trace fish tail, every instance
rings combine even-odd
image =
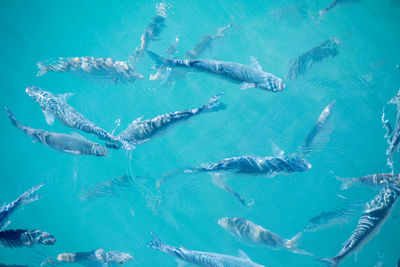
[[[147,245],[148,248],[153,248],[151,249],[158,250],[163,251],[163,250],[166,245],[166,244],[161,241],[155,234],[155,233],[151,231],[151,235],[153,236],[153,241],[150,241]]]
[[[40,189],[45,183],[40,183],[42,184],[39,184],[26,191],[25,193],[20,196],[21,202],[23,204],[27,204],[35,201],[41,198],[41,196],[37,194],[36,195],[36,191]]]
[[[7,115],[11,121],[11,122],[15,127],[20,128],[21,128],[21,124],[20,124],[12,113],[9,109],[8,107],[4,107],[5,111],[6,111]]]
[[[341,190],[345,190],[349,188],[354,185],[357,181],[357,179],[353,178],[344,178],[337,176],[335,176],[336,179],[342,182],[341,189]]]
[[[201,109],[208,112],[216,112],[220,110],[226,109],[226,105],[219,101],[223,94],[224,93],[220,93],[210,98],[210,99]]]
[[[295,236],[290,239],[284,241],[285,245],[286,248],[294,252],[295,253],[303,254],[308,255],[312,255],[312,254],[303,250],[299,249],[298,250],[298,245],[303,235],[303,232],[299,232],[299,233],[295,235]]]
[[[38,73],[36,75],[37,77],[45,75],[49,70],[49,67],[45,65],[41,62],[38,62],[37,65],[39,69]]]
[[[161,56],[151,51],[147,50],[146,49],[147,54],[156,62],[155,67],[158,68],[162,67],[163,66],[167,66],[171,65],[171,60],[164,58]]]
[[[328,267],[333,267],[338,265],[338,262],[333,258],[315,258],[315,260],[325,264]]]

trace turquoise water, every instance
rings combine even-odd
[[[0,3],[0,32],[3,37],[0,47],[2,89],[0,93],[0,106],[8,106],[22,123],[36,128],[65,133],[77,132],[56,121],[53,126],[47,126],[39,106],[24,93],[27,86],[35,85],[54,93],[75,93],[67,102],[96,124],[107,130],[114,130],[117,120],[122,121],[115,131],[119,132],[137,117],[151,118],[161,114],[200,106],[219,92],[225,93],[221,101],[229,107],[225,110],[198,116],[137,147],[134,151],[110,150],[107,157],[77,156],[58,152],[40,144],[35,144],[21,131],[12,126],[4,113],[0,118],[2,137],[0,202],[8,203],[29,188],[46,180],[46,184],[40,191],[44,198],[25,206],[11,217],[12,223],[7,229],[41,229],[54,235],[58,239],[54,246],[37,246],[33,248],[0,248],[0,262],[10,264],[26,264],[37,266],[48,257],[56,257],[58,253],[88,251],[100,248],[128,252],[136,259],[125,266],[177,266],[172,256],[146,248],[152,230],[167,244],[237,256],[240,248],[255,262],[268,266],[323,266],[311,257],[250,245],[231,235],[216,223],[220,217],[242,217],[253,221],[287,239],[303,230],[311,218],[340,204],[338,193],[352,200],[367,202],[378,192],[365,186],[356,186],[346,191],[340,191],[340,182],[333,176],[352,177],[391,171],[386,164],[385,154],[387,147],[381,122],[382,108],[397,92],[400,82],[400,72],[395,66],[400,63],[399,45],[400,5],[398,1],[372,0],[338,6],[327,13],[322,21],[313,19],[319,10],[329,5],[330,1],[177,1],[169,3],[168,17],[159,41],[150,43],[150,50],[162,53],[179,36],[178,57],[193,48],[203,35],[216,33],[217,28],[233,22],[236,26],[222,39],[217,41],[202,57],[250,64],[250,56],[254,56],[265,70],[282,78],[288,83],[283,92],[276,93],[255,89],[240,90],[240,85],[203,73],[192,73],[172,86],[162,87],[159,81],[148,81],[154,61],[145,55],[134,68],[147,78],[128,84],[115,84],[78,78],[69,74],[51,73],[35,78],[38,61],[63,57],[88,56],[126,60],[140,44],[140,37],[155,13],[156,1],[4,1]],[[241,205],[234,197],[215,185],[208,174],[178,175],[157,189],[156,181],[166,174],[182,168],[242,155],[274,156],[273,143],[289,154],[296,152],[322,111],[332,100],[336,100],[336,106],[327,130],[317,143],[318,148],[307,157],[313,166],[309,171],[270,178],[228,174],[228,185],[248,200],[254,199],[255,204],[248,208]],[[363,247],[355,261],[351,255],[340,266],[373,266],[380,261],[385,266],[395,266],[400,255],[398,243],[400,211],[397,205],[379,234]],[[312,233],[305,233],[300,247],[319,257],[334,257],[350,235],[358,220],[356,215],[348,224]],[[286,75],[293,59],[333,36],[340,41],[338,55],[315,64],[304,77],[295,81],[286,81]],[[91,185],[111,180],[123,175],[131,175],[134,184],[120,195],[83,201],[78,196]],[[396,115],[394,105],[387,106],[387,117],[394,121]],[[100,142],[96,137],[78,132],[92,141]],[[400,162],[398,153],[393,161]]]

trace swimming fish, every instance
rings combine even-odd
[[[338,53],[338,49],[339,41],[335,38],[330,38],[324,42],[305,53],[294,60],[292,65],[287,75],[287,79],[294,80],[300,77],[305,75],[313,64],[320,62],[324,59],[328,57],[335,57]]]
[[[129,261],[133,260],[133,257],[127,253],[124,253],[116,251],[104,252],[104,249],[99,249],[92,251],[88,252],[66,253],[62,253],[57,256],[57,261],[64,263],[76,263],[84,266],[91,267],[109,267],[118,266]]]
[[[353,253],[360,250],[364,244],[365,244],[377,234],[384,223],[391,213],[392,209],[397,201],[400,194],[400,186],[395,184],[384,187],[375,197],[375,198],[368,203],[368,207],[359,220],[356,228],[348,240],[346,241],[344,246],[340,252],[333,258],[326,258],[316,259],[319,261],[326,264],[326,266],[337,266],[348,256]]]
[[[165,21],[167,17],[167,7],[165,3],[160,3],[156,6],[157,10],[157,15],[154,17],[152,19],[148,26],[145,30],[141,37],[141,43],[140,47],[136,49],[132,56],[134,58],[142,57],[145,50],[147,50],[150,43],[152,41],[158,40],[160,34],[162,30],[165,26]]]
[[[254,58],[252,66],[249,66],[238,63],[214,60],[196,59],[192,60],[188,59],[181,60],[173,59],[166,59],[150,51],[146,51],[152,59],[156,61],[156,66],[171,67],[179,67],[191,70],[210,73],[238,82],[242,82],[242,89],[256,87],[274,92],[282,91],[285,87],[285,83],[279,78],[269,73],[263,72],[258,62]]]
[[[240,257],[236,257],[217,253],[196,251],[192,250],[182,247],[179,248],[168,245],[164,243],[152,232],[151,233],[154,239],[154,240],[148,243],[147,247],[164,252],[173,256],[179,259],[190,263],[197,264],[202,266],[215,267],[261,267],[263,266],[252,261],[244,252],[240,251]]]
[[[83,200],[87,201],[92,200],[96,198],[108,196],[114,196],[118,195],[122,188],[128,188],[132,186],[132,177],[128,175],[124,175],[119,177],[112,180],[101,183],[99,183],[92,185],[84,192],[80,195],[80,199]]]
[[[36,63],[39,69],[37,76],[42,76],[49,72],[66,72],[80,76],[83,76],[89,78],[94,78],[106,80],[109,80],[116,84],[123,83],[131,83],[138,79],[144,79],[143,75],[136,73],[131,65],[123,61],[117,61],[110,58],[102,59],[104,58],[82,57],[76,57],[74,58],[59,58],[59,60],[49,62],[45,61]]]
[[[308,252],[297,248],[297,244],[299,240],[302,236],[302,231],[296,235],[291,239],[283,239],[278,235],[249,220],[235,217],[231,218],[225,217],[218,220],[218,224],[232,234],[238,236],[247,241],[257,245],[263,246],[267,246],[273,249],[286,249],[294,253],[304,254],[309,255],[313,255]]]
[[[322,19],[325,14],[330,10],[336,7],[337,5],[344,4],[356,3],[360,1],[358,0],[333,0],[329,5],[318,12],[319,16],[320,14],[320,19]]]
[[[139,144],[148,141],[152,138],[158,134],[167,130],[171,126],[179,122],[185,121],[196,115],[208,112],[215,112],[225,108],[225,105],[219,102],[219,100],[222,94],[218,94],[210,99],[206,104],[198,108],[193,109],[184,111],[178,111],[171,113],[160,115],[154,118],[142,121],[141,118],[135,120],[122,132],[118,135],[118,139],[128,142],[132,144]]]
[[[341,190],[345,190],[356,184],[365,184],[374,187],[380,186],[384,186],[391,183],[399,183],[400,181],[400,174],[384,173],[380,174],[375,174],[363,176],[355,178],[347,178],[335,177],[339,180],[342,181]]]
[[[9,109],[5,107],[6,112],[12,123],[16,127],[20,129],[37,142],[45,145],[52,148],[63,152],[77,155],[84,154],[99,156],[106,156],[108,152],[106,148],[99,144],[90,141],[79,135],[71,135],[60,133],[50,132],[39,129],[34,129],[28,126],[24,126],[19,123]]]
[[[397,117],[395,125],[395,128],[393,129],[389,121],[385,119],[385,112],[383,112],[382,119],[383,124],[387,131],[387,132],[385,136],[389,145],[389,146],[386,152],[388,165],[393,169],[393,157],[396,151],[398,151],[400,144],[400,88],[397,94],[394,98],[389,101],[389,104],[396,104],[397,106]]]
[[[308,134],[305,140],[304,148],[308,150],[310,149],[314,140],[319,133],[321,133],[332,115],[333,109],[335,105],[336,101],[334,100],[324,108],[312,130]],[[307,154],[310,151],[306,151]]]
[[[36,244],[49,245],[53,245],[56,241],[55,237],[46,232],[39,230],[23,230],[20,229],[16,230],[10,230],[0,231],[0,246],[13,248],[18,247],[23,247],[21,246],[30,247]]]
[[[305,158],[299,157],[266,157],[250,156],[246,155],[246,156],[227,158],[215,163],[211,163],[205,164],[201,167],[193,168],[186,170],[185,173],[214,172],[221,172],[228,171],[237,174],[243,174],[260,175],[272,177],[279,174],[284,173],[288,174],[296,172],[302,172],[311,168],[312,166]]]
[[[15,200],[8,204],[3,204],[0,208],[0,230],[3,230],[10,222],[6,220],[11,216],[11,214],[15,212],[17,208],[22,206],[23,205],[33,202],[39,199],[40,198],[36,191],[40,189],[44,184],[44,182],[33,187],[25,192],[21,195]]]

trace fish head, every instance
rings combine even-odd
[[[296,172],[301,172],[309,170],[312,166],[307,159],[300,157],[296,157],[288,159],[289,163]]]
[[[229,223],[229,219],[228,217],[224,217],[219,219],[218,220],[218,225],[219,225],[224,228],[228,228]]]
[[[317,225],[311,222],[305,227],[304,232],[315,232],[317,229]]]
[[[119,252],[107,252],[107,260],[110,261],[115,262],[119,264],[122,264],[126,262],[130,261],[134,259],[132,256],[127,253]]]
[[[42,106],[44,104],[48,101],[47,100],[46,94],[47,96],[48,92],[43,90],[40,88],[36,86],[29,86],[31,87],[27,87],[25,91],[29,96]]]
[[[106,156],[108,154],[108,150],[103,146],[99,144],[95,144],[97,143],[93,144],[92,149],[92,154],[98,156]]]
[[[263,89],[269,90],[275,92],[279,92],[283,90],[286,86],[286,85],[283,81],[283,80],[270,74],[267,74],[263,79],[261,82],[256,83],[256,86]]]

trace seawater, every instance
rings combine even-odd
[[[338,205],[341,194],[352,200],[368,202],[378,191],[367,187],[356,186],[347,191],[340,191],[340,183],[333,176],[353,177],[390,171],[386,164],[385,152],[387,147],[381,122],[382,108],[397,92],[400,82],[400,71],[395,66],[400,63],[399,45],[400,7],[399,1],[369,0],[338,6],[327,13],[322,21],[314,19],[318,11],[329,5],[330,1],[170,1],[167,20],[159,41],[150,43],[150,49],[161,54],[178,37],[178,56],[183,57],[204,35],[215,33],[217,28],[233,22],[235,26],[226,37],[216,42],[202,57],[249,64],[251,56],[256,57],[265,71],[285,79],[292,60],[329,38],[335,37],[340,41],[339,54],[313,66],[305,76],[295,81],[288,81],[284,92],[273,93],[257,89],[239,90],[240,85],[203,73],[192,73],[172,86],[161,87],[159,81],[149,81],[150,69],[154,63],[147,55],[134,67],[147,78],[130,84],[115,84],[78,78],[63,73],[49,73],[42,77],[35,77],[38,61],[63,57],[90,56],[126,60],[140,44],[140,37],[156,11],[156,1],[20,1],[2,0],[0,4],[0,59],[1,77],[0,106],[9,106],[21,123],[37,128],[66,133],[74,132],[57,121],[51,127],[46,124],[40,108],[24,91],[27,86],[35,85],[54,93],[75,93],[68,103],[102,128],[119,132],[137,117],[151,118],[164,113],[198,107],[220,91],[225,93],[222,99],[229,109],[198,116],[129,152],[110,150],[107,157],[77,156],[60,153],[40,144],[35,144],[21,131],[11,126],[4,112],[0,117],[1,137],[0,202],[9,202],[34,185],[46,180],[46,185],[40,191],[42,199],[25,206],[11,217],[12,223],[7,229],[40,229],[55,235],[57,241],[54,246],[37,246],[33,248],[0,248],[0,262],[11,264],[27,264],[37,266],[48,257],[56,257],[58,253],[88,251],[100,248],[129,252],[136,259],[125,266],[177,266],[172,256],[146,248],[151,229],[167,244],[198,250],[235,255],[240,248],[255,262],[268,266],[322,266],[311,257],[249,245],[232,236],[217,224],[218,217],[245,217],[287,239],[303,230],[309,219]],[[212,182],[208,174],[179,175],[158,189],[155,182],[165,174],[187,167],[240,155],[273,156],[273,143],[289,154],[296,152],[323,109],[331,100],[337,100],[329,129],[308,159],[313,166],[310,171],[288,175],[279,175],[273,178],[227,175],[229,185],[248,200],[254,199],[255,204],[247,208]],[[399,237],[400,208],[396,206],[381,231],[359,252],[356,262],[351,255],[340,266],[373,266],[380,261],[385,266],[394,266],[400,256]],[[350,235],[358,220],[356,215],[348,224],[313,233],[305,233],[300,247],[319,257],[332,257],[342,248],[342,244]],[[110,180],[122,175],[132,175],[134,185],[118,197],[105,197],[83,202],[78,195],[92,184]],[[387,107],[388,118],[395,119],[394,105]],[[397,171],[400,157],[397,153],[394,160]],[[78,132],[94,141],[98,141],[95,137]]]

